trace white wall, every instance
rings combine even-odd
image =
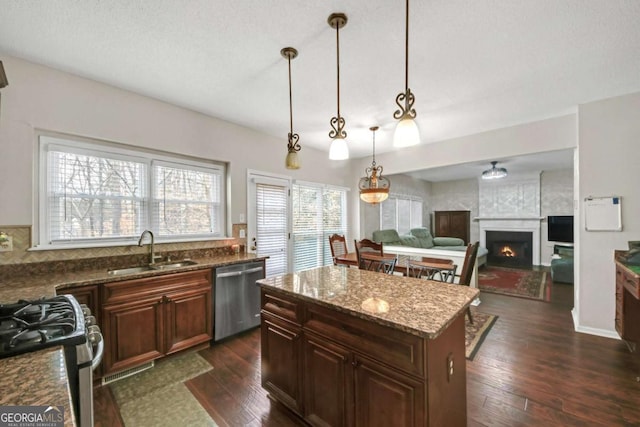
[[[284,166],[287,128],[282,130],[282,138],[274,138],[240,126],[140,95],[12,57],[3,56],[3,62],[10,84],[2,90],[0,113],[0,156],[2,163],[0,170],[0,225],[27,225],[33,223],[34,161],[36,148],[35,129],[41,129],[89,137],[204,158],[230,162],[232,210],[231,223],[239,223],[239,215],[246,212],[246,168],[291,176],[298,179],[347,186],[352,184],[346,162],[329,162],[327,153],[304,147],[304,133],[300,133],[302,149],[300,153],[302,168],[296,171],[287,170]]]
[[[622,197],[622,210],[623,232],[588,232],[584,230],[583,219],[578,223],[579,237],[577,248],[579,285],[576,289],[576,305],[574,313],[579,330],[618,337],[614,330],[615,304],[615,265],[613,259],[613,250],[628,248],[627,241],[640,239],[640,178],[638,173],[640,162],[640,93],[579,105],[578,122],[579,207],[582,208],[584,197],[617,195]]]

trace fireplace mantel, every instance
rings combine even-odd
[[[480,236],[480,245],[486,247],[486,231],[523,231],[532,233],[532,258],[533,265],[540,265],[540,241],[541,217],[524,217],[520,218],[512,217],[504,218],[488,217],[478,217]]]

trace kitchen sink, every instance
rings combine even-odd
[[[198,263],[191,260],[182,260],[180,261],[159,263],[151,265],[132,267],[118,269],[108,270],[108,275],[120,275],[133,274],[157,270],[166,270],[189,266],[195,265]]]
[[[151,266],[141,266],[137,267],[133,267],[118,269],[108,270],[108,274],[111,275],[116,275],[135,274],[153,270],[155,269]]]
[[[183,261],[170,262],[155,264],[152,268],[162,270],[167,269],[177,268],[195,265],[197,264],[197,262],[190,260],[181,260]]]

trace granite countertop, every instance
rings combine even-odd
[[[271,288],[300,299],[309,301],[368,320],[426,338],[433,339],[446,329],[453,320],[464,311],[479,294],[478,289],[448,283],[390,275],[340,266],[328,266],[260,280],[257,282],[264,288]]]
[[[0,405],[48,405],[65,407],[65,425],[76,425],[71,404],[63,351],[58,347],[45,349],[7,358],[0,359],[0,374],[3,390],[0,394]],[[163,270],[153,270],[133,274],[109,275],[106,268],[49,274],[28,274],[0,278],[0,303],[12,303],[22,299],[34,299],[53,296],[67,289],[92,284],[97,284],[211,268],[251,261],[265,260],[265,257],[258,257],[252,254],[233,254],[191,259],[198,264],[188,266]]]
[[[64,289],[69,289],[80,286],[127,280],[138,278],[162,275],[217,267],[250,261],[266,259],[263,257],[258,257],[252,254],[232,254],[228,255],[221,255],[204,258],[192,258],[198,264],[163,270],[152,270],[133,274],[109,275],[106,268],[49,274],[28,274],[17,276],[0,278],[0,303],[14,302],[20,299],[34,299],[56,295],[56,293],[63,293]]]
[[[72,408],[63,351],[61,347],[53,347],[38,351],[19,355],[1,360],[2,392],[0,396],[0,406],[30,405],[45,406],[64,406],[64,426],[75,426],[75,418]]]

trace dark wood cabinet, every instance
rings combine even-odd
[[[360,426],[369,426],[373,425],[406,427],[424,425],[425,419],[424,408],[425,388],[423,382],[395,370],[386,367],[381,363],[357,355],[354,361],[355,394],[356,400],[355,425]],[[391,407],[392,411],[382,409]]]
[[[108,283],[103,286],[102,329],[105,342],[105,352],[103,366],[105,374],[121,371],[196,345],[208,342],[212,336],[211,270],[199,270],[197,271]]]
[[[456,237],[464,240],[465,245],[469,243],[470,239],[470,211],[434,211],[434,237]]]
[[[616,263],[616,303],[615,326],[616,330],[622,339],[628,343],[631,349],[635,351],[637,345],[640,341],[640,274],[636,272],[618,260]],[[615,251],[619,254],[621,251]]]
[[[277,399],[295,411],[302,411],[301,376],[301,328],[293,324],[263,312],[262,317],[261,339],[262,385],[267,390]]]
[[[163,329],[164,321],[164,309],[161,298],[156,298],[149,300],[137,301],[129,303],[111,305],[104,307],[103,313],[105,321],[102,329],[105,341],[105,351],[103,365],[105,374],[119,371],[130,368],[161,357],[164,353]]]
[[[407,426],[466,426],[466,384],[464,334],[464,312],[455,318],[449,327],[434,339],[424,338],[340,312],[305,300],[299,300],[282,293],[262,289],[262,375],[263,385],[275,399],[286,405],[308,423],[315,426],[357,426],[380,425]]]
[[[354,385],[354,361],[352,353],[347,349],[308,332],[304,337],[305,406],[305,417],[312,425],[333,426],[346,426],[353,425],[354,411],[353,397]]]

